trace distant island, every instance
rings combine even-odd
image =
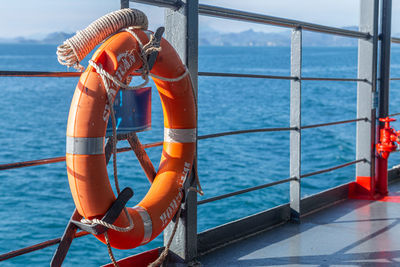
[[[220,33],[208,27],[200,28],[199,37],[199,46],[256,46],[260,47],[271,46],[290,46],[291,35],[291,31],[287,30],[275,33],[261,32],[254,31],[252,29],[237,33]],[[339,36],[308,31],[303,31],[303,45],[314,47],[320,46],[337,47],[348,47],[357,46],[358,40],[354,38],[348,38]],[[348,27],[344,27],[343,29],[354,30],[358,30],[358,26],[352,26]]]
[[[223,33],[206,26],[201,26],[199,33],[199,46],[256,46],[260,47],[271,46],[290,46],[290,30],[274,33],[262,32],[258,32],[251,29],[236,33]],[[324,34],[307,31],[303,31],[303,45],[314,47],[320,46],[337,47],[350,47],[357,46],[358,39],[353,38],[349,38],[328,34]],[[64,40],[68,39],[74,35],[74,33],[54,32],[41,39],[36,39],[24,37],[10,38],[0,38],[0,43],[6,43],[45,44],[62,44]],[[343,29],[355,30],[359,30],[355,25],[350,27],[346,27]]]
[[[36,39],[24,37],[8,38],[0,38],[0,43],[19,44],[60,44],[67,39],[73,36],[75,33],[56,32],[48,34],[45,38],[40,39]]]

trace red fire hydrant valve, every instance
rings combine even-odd
[[[385,117],[387,118],[380,118],[379,121],[384,122],[384,127],[380,129],[380,140],[378,144],[376,144],[376,149],[379,156],[385,159],[387,159],[388,158],[390,153],[396,150],[397,147],[396,142],[400,144],[400,140],[399,138],[400,134],[400,130],[396,132],[393,128],[390,127],[390,122],[395,121],[397,120],[393,118]]]

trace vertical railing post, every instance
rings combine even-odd
[[[359,39],[358,46],[358,78],[367,80],[365,82],[360,80],[357,84],[357,118],[367,118],[367,121],[357,121],[356,138],[356,159],[365,159],[367,160],[356,165],[356,182],[350,190],[350,197],[356,197],[373,198],[375,191],[375,149],[376,109],[376,99],[377,59],[378,31],[379,5],[379,0],[364,0],[360,2],[360,19],[359,30],[370,34],[372,38],[366,39]]]
[[[290,197],[291,221],[296,222],[300,222],[301,208],[301,177],[300,179],[301,171],[301,76],[302,54],[302,30],[300,27],[293,29],[291,37],[291,76],[298,77],[294,80],[291,80],[290,87],[290,126],[297,129],[290,131],[290,177],[294,177],[297,179],[290,181]]]
[[[129,8],[129,0],[121,0],[120,3],[121,9],[128,8]]]
[[[198,0],[185,0],[183,7],[175,11],[167,9],[165,15],[166,39],[173,45],[190,72],[195,92],[195,96],[197,100],[198,60]],[[174,239],[170,249],[187,262],[192,261],[197,255],[197,194],[193,191],[189,191]],[[164,232],[164,245],[169,239],[174,225],[173,221]],[[191,185],[196,186],[192,171],[190,179]],[[197,156],[193,166],[197,169]]]
[[[384,118],[388,116],[389,112],[389,99],[390,77],[390,59],[391,37],[391,24],[392,0],[382,0],[381,13],[381,35],[380,52],[379,83],[379,93],[378,118]],[[376,183],[377,191],[382,197],[388,194],[388,183],[387,172],[388,164],[387,160],[381,157],[377,157],[377,179]],[[381,121],[379,124],[379,129],[380,129],[384,126]],[[379,131],[377,133],[379,141],[380,134]]]

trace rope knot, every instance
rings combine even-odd
[[[159,42],[156,39],[154,34],[150,34],[150,39],[148,43],[143,46],[142,50],[144,54],[145,55],[147,56],[154,52],[159,52],[161,51],[161,47]]]
[[[95,219],[97,218],[91,220],[83,218],[81,221],[83,223],[91,225],[95,224],[99,224],[109,229],[111,229],[120,232],[128,232],[133,229],[134,225],[133,221],[126,209],[125,207],[124,210],[128,219],[129,223],[129,225],[125,227],[121,227],[111,224],[99,219]]]

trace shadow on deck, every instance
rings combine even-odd
[[[308,266],[400,266],[400,204],[393,201],[389,202],[362,200],[347,200],[338,204],[303,218],[301,224],[288,223],[267,232],[261,233],[206,254],[199,259],[203,266],[297,266],[301,265]],[[390,185],[390,193],[396,195],[400,194],[400,182]]]

